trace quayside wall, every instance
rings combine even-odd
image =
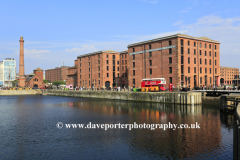
[[[202,104],[202,100],[201,93],[191,92],[127,92],[107,91],[78,91],[72,90],[74,91],[66,90],[49,90],[45,91],[44,95],[61,96],[81,97],[94,98],[110,99],[125,100],[137,101],[156,102],[166,103],[183,104]]]
[[[36,95],[38,92],[35,90],[0,90],[0,96],[4,96],[19,95]]]
[[[236,124],[234,125],[233,132],[233,147],[234,159],[240,159],[240,103],[239,103],[236,109]]]

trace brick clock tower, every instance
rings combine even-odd
[[[20,52],[19,67],[19,76],[18,85],[19,87],[23,87],[25,86],[25,82],[26,78],[25,79],[24,64],[24,41],[22,36],[21,36],[19,41],[20,43]]]

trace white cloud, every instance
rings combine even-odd
[[[192,36],[199,37],[205,36],[212,39],[220,42],[220,55],[224,56],[229,55],[227,56],[232,56],[233,59],[240,59],[240,28],[240,17],[224,18],[217,16],[213,15],[210,15],[199,18],[196,23],[185,25],[180,25],[178,29],[187,30],[187,34]],[[221,65],[225,66],[229,66],[231,67],[235,66],[240,68],[240,64],[239,62],[231,63],[231,61],[226,61],[225,59],[221,59]]]
[[[198,1],[199,0],[196,0],[192,1],[188,1],[190,6],[185,7],[184,9],[179,12],[181,13],[187,13],[191,11],[192,9],[193,8],[199,4]]]
[[[27,54],[31,55],[35,54],[36,55],[37,54],[48,53],[51,51],[47,50],[38,50],[34,49],[30,50],[24,49],[24,53]]]
[[[176,34],[178,33],[182,33],[182,34],[187,32],[187,30],[177,30],[179,31],[166,32],[160,33],[153,35],[147,35],[139,36],[132,40],[132,41],[136,42],[145,41],[149,40],[163,37]]]
[[[83,45],[83,46],[79,48],[77,47],[69,49],[68,48],[64,50],[67,52],[72,53],[74,53],[83,54],[92,52],[97,51],[97,48],[92,45]]]
[[[175,26],[182,25],[184,21],[182,20],[178,20],[177,22],[173,24]]]
[[[181,11],[179,12],[181,13],[186,13],[190,11],[185,9]]]
[[[187,7],[181,11],[179,12],[181,13],[185,13],[189,12],[192,8],[193,7]]]

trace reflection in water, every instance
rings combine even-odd
[[[164,130],[159,129],[154,131],[149,130],[145,130],[135,129],[132,133],[131,137],[129,137],[128,141],[131,145],[133,151],[143,152],[148,153],[154,154],[155,158],[160,156],[161,157],[188,158],[192,157],[193,158],[202,154],[202,158],[207,157],[212,154],[214,155],[216,153],[221,152],[221,126],[219,118],[219,114],[215,114],[215,111],[211,112],[206,112],[206,114],[202,114],[202,105],[190,106],[192,105],[184,106],[167,104],[153,103],[138,103],[130,102],[128,103],[111,101],[106,103],[92,102],[75,102],[74,105],[76,107],[100,114],[117,115],[122,115],[126,114],[131,115],[131,119],[129,119],[127,123],[131,124],[135,122],[139,124],[147,123],[148,124],[168,124],[169,122],[172,124],[195,124],[197,121],[200,125],[201,129],[180,129],[173,131],[172,129]]]
[[[0,137],[3,141],[0,145],[0,154],[8,158],[22,159],[26,158],[31,159],[37,158],[46,159],[57,159],[61,158],[66,159],[97,159],[158,159],[162,158],[169,159],[213,159],[233,159],[232,140],[228,137],[232,137],[232,126],[231,116],[220,114],[219,110],[215,108],[209,108],[199,105],[189,105],[185,106],[155,103],[141,103],[125,101],[101,100],[93,99],[62,97],[38,96],[27,96],[23,97],[17,96],[9,96],[4,99],[0,96],[0,103],[5,105],[0,107],[0,125],[3,126]],[[131,124],[135,122],[139,124],[187,124],[189,125],[198,122],[200,125],[200,129],[178,129],[174,130],[170,129],[165,130],[161,129],[152,130],[148,129],[134,129],[130,131],[127,129],[110,129],[106,131],[102,129],[68,129],[64,128],[60,130],[55,127],[57,122],[76,124],[87,124],[90,122],[96,124]]]

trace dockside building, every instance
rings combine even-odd
[[[214,85],[219,86],[220,84],[220,44],[219,42],[206,37],[194,37],[183,34],[177,34],[173,35],[146,41],[140,42],[128,45],[128,79],[130,87],[141,87],[141,80],[147,78],[165,78],[168,86],[170,82],[176,87],[189,87],[189,88],[206,86],[209,87]]]
[[[121,84],[120,77],[120,73],[119,66],[120,68],[119,61],[119,52],[118,52],[111,50],[102,50],[104,51],[99,51],[87,54],[81,55],[77,57],[77,72],[78,86],[88,88],[106,88],[114,86],[120,86]]]

